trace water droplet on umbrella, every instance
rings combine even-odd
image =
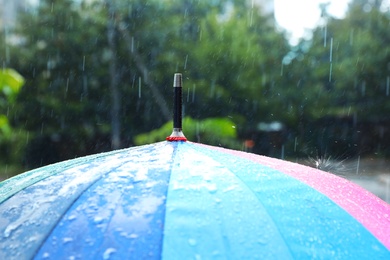
[[[71,215],[68,217],[68,221],[69,219],[71,221],[76,219],[76,216],[75,215]]]
[[[73,238],[69,237],[64,237],[62,240],[64,244],[65,244],[69,243],[73,241]]]
[[[210,184],[212,185],[208,185],[208,187],[207,187],[209,192],[212,194],[216,193],[218,189],[216,185],[217,184]]]
[[[111,255],[116,252],[116,249],[114,248],[107,248],[103,254],[103,259],[108,260],[106,259],[110,259]]]
[[[98,224],[102,222],[103,220],[103,218],[99,216],[97,216],[94,218],[94,222]]]
[[[196,239],[191,238],[189,239],[188,240],[189,245],[194,246],[198,245],[197,244],[197,243]]]
[[[260,244],[265,245],[269,242],[267,238],[263,237],[261,238],[260,238],[256,241]]]

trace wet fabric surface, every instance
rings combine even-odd
[[[259,156],[187,142],[162,142],[68,161],[45,167],[15,177],[0,184],[0,259],[123,259],[257,259],[278,258],[282,259],[301,258],[390,258],[389,249],[337,202],[298,176],[303,166],[290,163],[286,174],[274,158],[264,163],[257,162]],[[313,179],[318,179],[326,173],[313,170]],[[362,201],[369,201],[370,195],[360,194]],[[390,212],[390,208],[384,206],[381,212]],[[352,194],[345,194],[345,199],[351,198]],[[291,174],[292,167],[298,174]]]

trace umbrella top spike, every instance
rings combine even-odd
[[[173,86],[174,88],[174,99],[173,120],[173,131],[171,135],[166,138],[167,141],[187,141],[187,140],[182,131],[182,74],[180,73],[175,73],[174,76]]]

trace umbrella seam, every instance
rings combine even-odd
[[[175,159],[177,155],[178,145],[181,141],[179,142],[170,142],[174,148],[171,159],[172,163],[170,166],[168,182],[167,182],[168,184],[166,192],[166,201],[168,201],[169,190],[170,182],[172,174],[172,170],[174,165]],[[160,245],[161,250],[160,251],[160,260],[163,255],[164,248],[164,244],[165,232],[162,232],[162,237]],[[166,207],[164,208],[163,219],[163,225],[165,228],[166,216]]]

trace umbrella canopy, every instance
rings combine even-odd
[[[247,259],[254,258],[346,258],[355,259],[367,257],[390,259],[390,206],[375,196],[354,184],[336,176],[308,167],[267,157],[188,142],[164,142],[116,151],[67,161],[30,171],[0,183],[0,259],[28,259],[32,258],[63,259],[127,259],[160,258],[164,259],[217,258]]]

